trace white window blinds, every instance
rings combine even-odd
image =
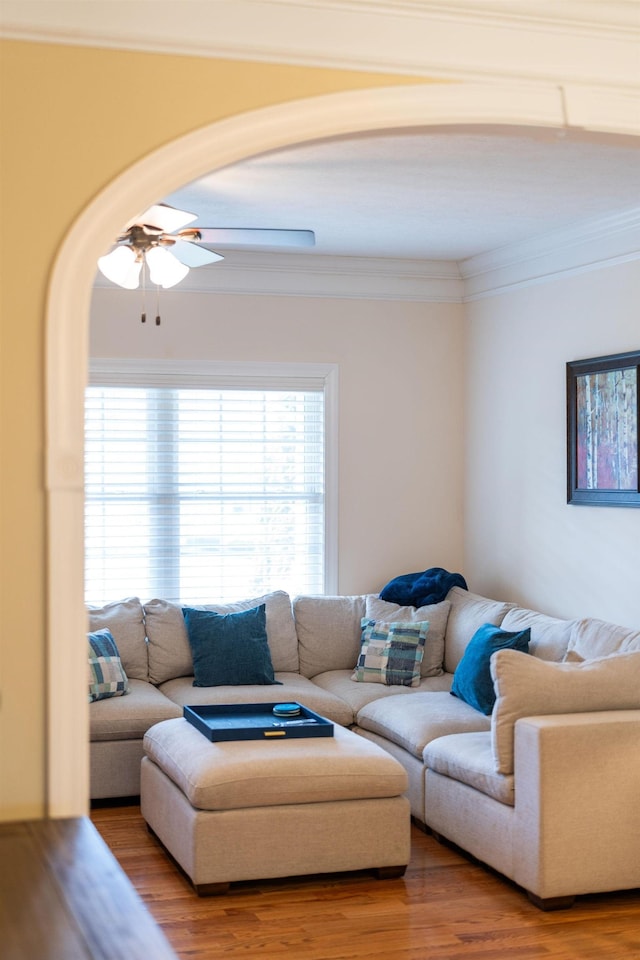
[[[86,397],[85,537],[86,602],[96,604],[131,595],[192,603],[236,599],[283,588],[291,594],[325,592],[326,534],[325,380],[321,378],[275,378],[166,375],[165,380],[180,381],[178,386],[130,383],[136,376],[93,373]]]

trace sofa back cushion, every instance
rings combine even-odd
[[[422,677],[440,676],[444,673],[443,665],[446,627],[451,604],[446,600],[436,604],[425,605],[421,607],[403,606],[383,600],[377,595],[367,595],[365,599],[366,618],[387,623],[394,622],[429,622],[420,673]]]
[[[148,649],[146,637],[143,606],[139,598],[132,597],[99,606],[91,606],[87,608],[90,633],[106,629],[110,631],[116,644],[122,665],[129,679],[149,680]]]
[[[299,596],[293,599],[293,608],[299,647],[300,673],[308,679],[318,674],[334,670],[351,670],[355,667],[361,647],[361,621],[365,614],[365,595],[359,596]]]
[[[446,629],[444,667],[446,672],[453,674],[463,655],[467,645],[480,626],[487,624],[500,626],[508,610],[516,604],[493,600],[470,592],[458,587],[454,587],[448,592],[447,599],[451,603]]]
[[[606,656],[620,652],[636,651],[640,649],[640,631],[596,619],[589,618],[574,622],[568,646],[568,651],[576,654],[586,660]]]
[[[508,610],[501,624],[502,629],[510,631],[530,630],[530,638],[529,653],[544,660],[551,661],[561,661],[566,653],[573,626],[576,621],[559,619],[521,607],[515,607]]]
[[[193,661],[181,605],[155,598],[144,605],[149,651],[149,676],[152,682],[158,684],[180,677],[193,675]],[[227,603],[190,605],[194,609],[207,610],[222,614],[238,613],[265,604],[267,638],[274,671],[298,672],[298,645],[289,594],[283,591],[276,591],[260,597]]]
[[[491,669],[496,696],[491,722],[492,746],[497,773],[509,774],[514,772],[514,742],[516,721],[524,717],[612,710],[640,709],[640,651],[620,654],[582,662],[554,663],[511,650],[500,650],[491,657]]]

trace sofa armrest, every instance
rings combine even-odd
[[[640,764],[637,759],[640,740],[640,709],[525,718],[516,722],[515,729],[515,789],[514,880],[537,897],[546,899],[640,886]]]

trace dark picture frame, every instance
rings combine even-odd
[[[580,505],[640,507],[640,475],[638,449],[638,426],[640,419],[640,351],[567,362],[566,367],[567,389],[567,503]]]

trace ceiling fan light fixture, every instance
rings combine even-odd
[[[125,289],[136,289],[139,285],[139,281],[142,262],[133,248],[129,246],[118,246],[112,252],[98,259],[98,267],[105,277]]]
[[[182,263],[171,253],[162,247],[154,246],[145,253],[145,258],[149,268],[149,273],[151,281],[165,289],[174,286],[184,278],[189,272],[189,267]]]
[[[175,286],[189,273],[190,268],[205,266],[224,259],[223,255],[206,248],[208,244],[223,242],[243,243],[249,245],[275,245],[313,246],[316,240],[312,230],[238,228],[186,228],[185,225],[198,219],[197,215],[160,203],[149,208],[127,224],[116,240],[117,246],[107,255],[98,259],[99,270],[109,280],[126,289],[139,288],[143,266],[146,262],[151,282],[165,289]],[[146,274],[142,274],[143,285]]]

